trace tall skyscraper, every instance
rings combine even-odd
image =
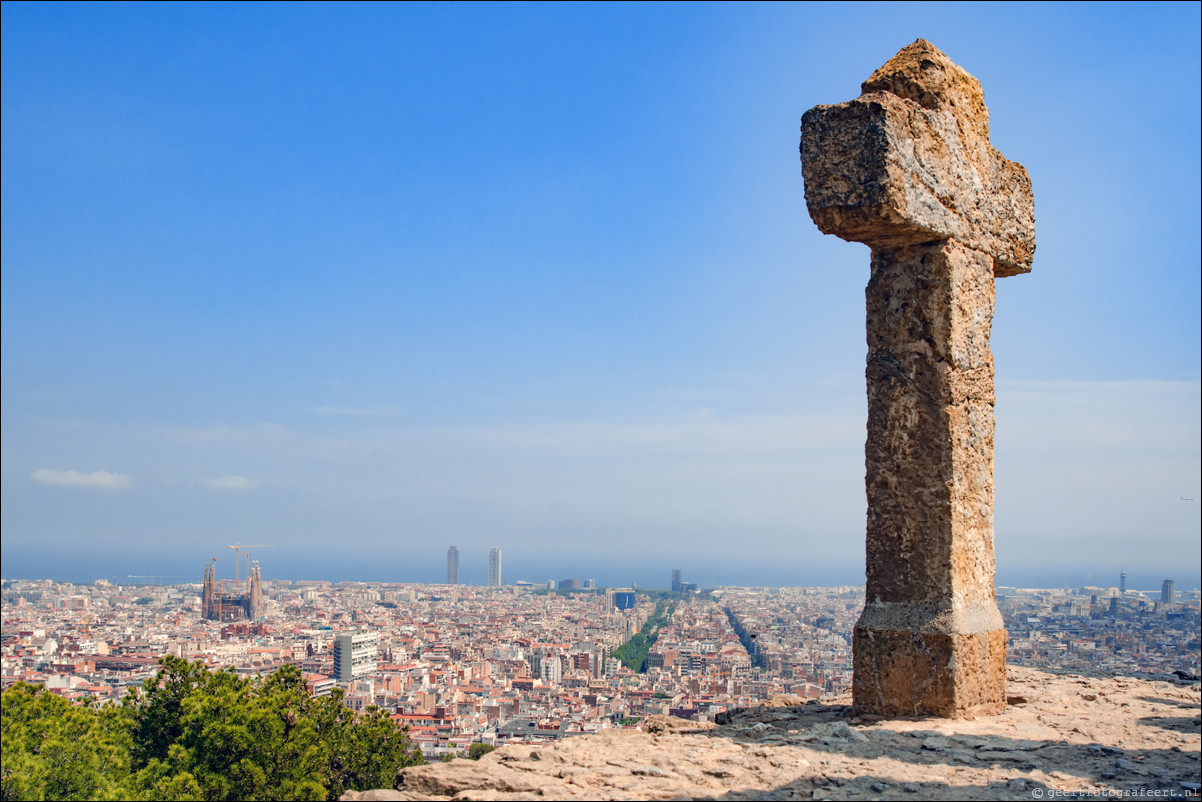
[[[1125,571],[1120,572],[1120,579],[1119,590],[1120,594],[1125,594],[1126,589],[1126,585],[1127,575]]]
[[[489,551],[488,574],[488,587],[501,587],[502,583],[502,566],[501,549],[494,547]]]
[[[1175,599],[1175,585],[1173,579],[1165,579],[1162,584],[1161,597],[1161,603],[1174,603]]]
[[[452,585],[459,585],[459,551],[457,546],[453,545],[449,547],[447,554],[447,584]]]
[[[674,592],[681,592],[682,577],[682,573],[680,569],[672,569],[671,576],[671,590]]]

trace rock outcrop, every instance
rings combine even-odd
[[[711,730],[654,726],[657,733],[618,731],[568,738],[542,748],[525,745],[504,746],[477,761],[463,760],[404,769],[397,776],[395,789],[346,793],[344,800],[503,800],[558,799],[621,800],[682,799],[747,800],[782,799],[1030,799],[1075,792],[1104,797],[1118,795],[1198,798],[1200,763],[1200,704],[1199,685],[1052,674],[1032,669],[1009,667],[1007,709],[998,716],[955,719],[875,719],[854,716],[848,696],[799,706],[749,708],[723,714]]]

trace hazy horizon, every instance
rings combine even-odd
[[[741,565],[715,564],[700,560],[665,565],[662,569],[633,561],[629,564],[541,561],[526,554],[511,555],[503,548],[503,584],[512,585],[518,581],[541,582],[568,579],[595,579],[600,587],[625,587],[636,581],[640,588],[669,588],[672,568],[681,568],[684,581],[703,587],[811,587],[864,586],[863,564],[817,565],[786,563],[769,568],[750,559]],[[265,551],[258,555],[264,580],[444,584],[446,578],[444,549],[441,555],[425,553],[432,560],[360,563],[345,560],[277,559]],[[23,574],[9,574],[7,556],[3,580],[49,580],[82,584],[104,578],[118,584],[199,584],[203,578],[204,560],[191,566],[186,559],[167,560],[155,565],[132,566],[136,572],[113,561],[90,563],[73,559],[67,564],[45,558],[19,559],[12,562]],[[998,571],[997,586],[1076,589],[1085,586],[1118,587],[1120,570],[1127,570],[1127,589],[1159,592],[1162,580],[1173,579],[1178,590],[1202,589],[1202,579],[1196,574],[1146,568],[1109,570],[1108,566],[1078,565]],[[478,556],[461,550],[460,586],[485,586],[487,581],[487,553]],[[232,561],[228,558],[218,563],[218,578],[233,580]],[[97,570],[105,564],[111,571]]]

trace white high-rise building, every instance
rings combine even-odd
[[[488,587],[501,587],[502,583],[502,563],[501,550],[494,546],[489,552],[488,579]]]
[[[562,679],[562,664],[560,658],[555,655],[541,657],[540,666],[540,670],[541,678],[545,684],[552,685],[559,685]]]
[[[349,682],[362,676],[373,674],[377,666],[377,644],[378,638],[376,633],[363,632],[352,634],[342,634],[335,637],[333,653],[333,667],[336,681]]]

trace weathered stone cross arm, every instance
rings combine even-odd
[[[806,201],[811,216],[822,232],[879,249],[952,238],[993,258],[995,277],[1030,272],[1035,245],[1033,196],[1029,177],[1023,166],[1008,160],[990,145],[988,115],[980,83],[927,41],[919,40],[903,49],[862,84],[862,96],[843,104],[815,106],[803,115],[801,148]]]

